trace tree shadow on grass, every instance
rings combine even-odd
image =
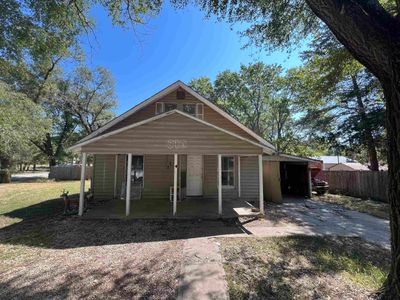
[[[210,220],[192,219],[188,220],[142,219],[131,220],[127,219],[83,219],[76,216],[63,216],[63,201],[59,199],[52,199],[31,206],[15,210],[0,216],[18,219],[22,219],[21,221],[7,226],[0,229],[0,244],[22,245],[58,249],[63,249],[92,246],[161,241],[223,235],[228,234],[244,234],[242,230],[235,219],[221,220]]]
[[[175,299],[177,292],[177,284],[179,280],[179,257],[174,257],[172,251],[177,249],[160,248],[156,249],[150,249],[153,258],[140,260],[132,253],[123,257],[125,249],[115,249],[115,253],[109,253],[107,259],[98,260],[94,254],[91,260],[83,259],[88,255],[87,251],[81,257],[76,253],[68,253],[63,262],[62,257],[55,257],[42,261],[38,260],[31,263],[29,268],[19,268],[2,273],[2,278],[0,282],[0,299],[64,299],[69,298],[76,299],[81,298],[104,299]],[[111,258],[113,254],[117,255],[116,259]],[[129,250],[140,250],[138,247]]]
[[[339,237],[291,236],[292,237],[268,238],[248,240],[242,239],[238,242],[223,242],[223,255],[225,259],[230,288],[230,296],[234,299],[319,299],[332,297],[354,299],[367,298],[374,288],[377,288],[384,279],[390,263],[389,251],[368,243],[359,238]]]

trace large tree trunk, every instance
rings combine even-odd
[[[400,52],[400,18],[392,16],[384,9],[379,1],[373,0],[368,1],[354,0],[350,1],[334,0],[305,0],[314,13],[327,25],[336,37],[356,59],[370,70],[380,81],[383,88],[386,104],[386,122],[388,142],[388,159],[389,177],[388,196],[390,207],[391,247],[391,264],[390,271],[384,286],[380,292],[380,299],[400,299]]]
[[[388,195],[390,207],[391,246],[392,256],[392,262],[388,277],[383,287],[380,292],[380,299],[400,299],[400,114],[400,63],[399,67],[393,70],[394,78],[391,80],[381,81],[384,91],[386,103],[386,120],[388,140],[388,164],[389,180]]]

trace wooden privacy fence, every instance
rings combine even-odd
[[[50,167],[49,179],[62,180],[79,180],[81,175],[81,165],[57,165],[59,166],[54,166]],[[91,179],[93,174],[93,167],[91,166],[87,166],[86,169],[86,179]]]
[[[387,202],[388,200],[387,194],[388,178],[388,171],[320,171],[316,177],[323,180],[327,181],[329,185],[329,191],[333,193],[339,193],[351,196],[363,198],[371,198]]]

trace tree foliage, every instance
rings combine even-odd
[[[0,81],[0,157],[5,160],[11,160],[23,152],[26,153],[32,153],[31,140],[40,139],[51,126],[51,120],[45,117],[45,113],[41,106],[32,103],[32,101],[23,94],[14,91],[11,87]]]
[[[281,67],[276,65],[269,65],[259,62],[248,65],[242,65],[238,72],[226,70],[219,73],[213,83],[209,78],[201,77],[198,79],[193,79],[189,84],[197,91],[204,96],[208,97],[246,126],[276,145],[277,151],[301,155],[309,155],[316,154],[320,147],[316,151],[312,151],[310,147],[305,146],[310,144],[312,138],[303,136],[296,125],[293,94]],[[303,143],[306,139],[307,143]]]

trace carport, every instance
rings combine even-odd
[[[316,164],[320,163],[320,161],[304,157],[282,154],[263,156],[263,167],[264,189],[264,198],[266,201],[282,203],[284,196],[292,196],[311,197],[312,191],[311,170]]]

